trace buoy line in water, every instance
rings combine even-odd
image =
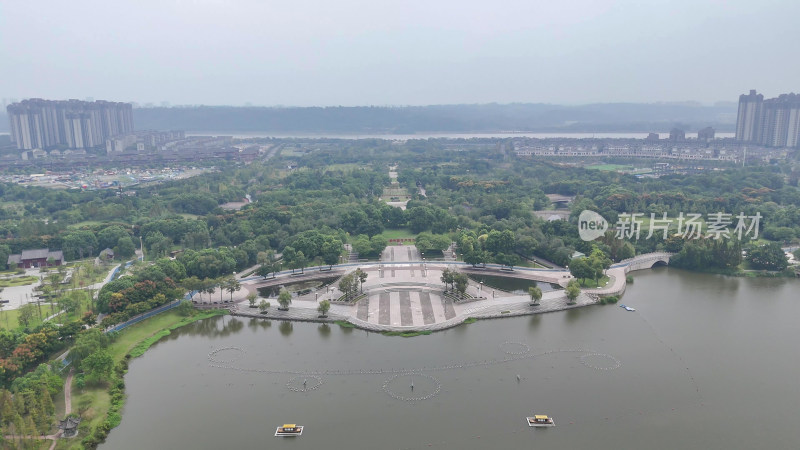
[[[299,375],[291,378],[287,381],[286,385],[287,389],[293,392],[307,392],[315,390],[322,386],[324,382],[322,378],[318,376],[314,375]],[[310,385],[307,380],[312,380],[316,383]],[[302,382],[302,387],[297,386],[298,382]]]
[[[523,355],[527,354],[531,352],[531,347],[527,344],[520,342],[505,341],[499,345],[501,351],[509,355]],[[521,350],[514,350],[507,348],[509,347],[514,348],[512,347],[518,346]]]
[[[298,376],[314,376],[383,375],[409,374],[427,372],[433,372],[503,364],[561,353],[581,353],[580,360],[586,367],[602,370],[613,370],[621,367],[621,362],[616,358],[610,355],[585,349],[557,349],[534,353],[527,352],[511,355],[505,358],[498,358],[432,367],[410,368],[351,369],[347,370],[279,370],[259,368],[251,368],[232,365],[234,361],[218,359],[216,354],[227,351],[234,351],[243,356],[247,353],[243,348],[230,346],[218,348],[208,353],[208,357],[211,367],[250,373],[274,374]],[[585,359],[590,356],[602,356],[610,359],[615,363],[608,367],[602,367],[590,364]],[[527,346],[527,344],[515,342],[506,342],[500,345],[517,344]]]
[[[407,374],[396,374],[384,382],[382,386],[382,390],[391,397],[395,399],[409,402],[426,400],[435,397],[441,390],[441,382],[436,378],[429,375],[418,373],[409,373]],[[432,383],[434,387],[433,391],[425,395],[417,396],[404,396],[399,394],[393,390],[390,385],[400,377],[404,377],[405,375],[411,378],[410,390],[414,391],[414,378],[422,378]]]
[[[582,364],[587,367],[598,370],[613,370],[618,368],[621,366],[621,362],[616,358],[610,355],[602,353],[591,353],[589,354],[582,355],[578,358]],[[592,364],[586,360],[592,357],[597,357],[604,358],[609,360],[613,363],[605,367]]]
[[[213,362],[221,364],[227,364],[235,362],[239,360],[246,353],[244,349],[237,347],[230,346],[228,347],[224,347],[217,349],[213,350],[208,353],[208,359]],[[240,356],[237,358],[225,360],[217,359],[216,356],[219,352],[232,351],[238,352]]]

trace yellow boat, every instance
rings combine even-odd
[[[546,415],[535,415],[532,417],[525,417],[529,427],[551,427],[555,425],[554,420]]]
[[[304,426],[299,426],[295,424],[283,424],[285,425],[276,428],[275,436],[289,437],[290,436],[298,436],[302,435],[303,430]]]

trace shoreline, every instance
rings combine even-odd
[[[183,317],[176,322],[157,329],[144,338],[136,340],[134,344],[126,348],[121,357],[116,357],[114,363],[113,374],[106,388],[99,388],[100,391],[107,392],[110,398],[110,403],[104,414],[99,414],[96,418],[88,419],[93,421],[89,432],[73,443],[83,445],[83,448],[96,448],[104,442],[109,432],[115,428],[121,423],[123,411],[127,396],[125,389],[124,377],[127,372],[130,361],[144,354],[148,349],[175,330],[199,321],[214,317],[228,314],[228,310],[214,309],[203,311],[196,311],[190,316]],[[150,319],[155,319],[162,316],[158,315],[137,323],[121,331],[116,340],[109,345],[109,349],[128,332],[136,331],[140,328],[153,323]],[[96,397],[91,408],[102,406],[102,402]],[[79,395],[92,395],[89,389],[83,389]]]

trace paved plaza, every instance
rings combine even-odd
[[[373,293],[358,302],[356,316],[359,320],[384,325],[399,326],[403,327],[428,325],[454,318],[456,315],[452,301],[430,290],[414,290],[408,289]]]
[[[662,262],[670,255],[661,253],[641,255],[628,261],[616,264],[606,272],[610,280],[604,287],[583,290],[574,303],[569,303],[562,289],[545,291],[539,305],[530,306],[530,296],[501,291],[470,281],[467,291],[471,300],[455,302],[445,296],[440,278],[445,267],[454,267],[461,272],[528,279],[565,286],[571,277],[566,270],[517,270],[510,272],[499,267],[476,268],[466,265],[451,265],[445,262],[425,260],[414,246],[390,246],[382,253],[380,262],[337,266],[337,270],[324,274],[315,269],[306,269],[306,274],[299,276],[295,275],[295,279],[340,275],[362,268],[369,276],[362,287],[367,295],[354,304],[332,303],[327,321],[343,320],[362,328],[378,331],[411,331],[438,330],[458,325],[468,318],[489,318],[533,314],[576,308],[597,303],[597,295],[618,295],[624,292],[626,271],[649,268],[656,262]],[[271,308],[266,318],[278,320],[320,320],[316,308],[321,300],[338,298],[340,294],[334,285],[294,298],[288,312]],[[245,316],[264,317],[246,306],[245,298],[248,292],[255,292],[256,285],[265,281],[255,277],[244,280],[243,289],[233,295],[237,304],[231,308],[234,313]],[[285,283],[290,275],[282,274],[279,279]]]

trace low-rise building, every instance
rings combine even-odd
[[[62,250],[54,251],[45,248],[41,249],[23,250],[21,254],[15,254],[9,255],[7,262],[9,265],[14,264],[18,267],[25,268],[32,268],[58,266],[62,265],[64,261]]]

